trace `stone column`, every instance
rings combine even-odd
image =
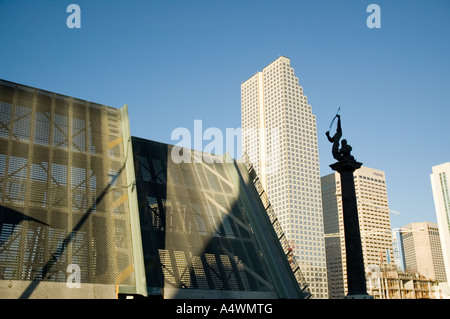
[[[343,215],[344,231],[346,250],[347,270],[348,292],[346,299],[371,299],[367,292],[365,272],[362,248],[358,215],[357,204],[353,174],[356,169],[360,168],[362,164],[352,159],[344,159],[329,166],[340,174],[342,195]]]

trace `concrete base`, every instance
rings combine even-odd
[[[117,299],[116,289],[115,285],[95,284],[90,284],[82,283],[80,288],[69,288],[66,283],[41,281],[32,292],[29,298],[32,299]],[[29,286],[33,282],[32,281],[0,280],[0,299],[16,299],[20,298],[22,294]]]
[[[353,295],[348,295],[343,298],[345,299],[374,299],[374,297],[370,295],[366,294],[357,294]]]
[[[242,291],[220,290],[189,289],[169,288],[164,288],[164,299],[279,299],[275,291],[270,291],[266,292],[262,291]]]

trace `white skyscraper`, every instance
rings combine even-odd
[[[425,222],[421,222],[419,223],[411,223],[403,227],[402,234],[403,252],[405,260],[406,269],[410,271],[416,271],[422,275],[440,282],[447,282],[438,227],[437,223]]]
[[[243,137],[242,143],[243,151],[247,153],[259,176],[284,231],[292,246],[294,254],[309,285],[313,298],[328,298],[327,276],[322,209],[316,119],[305,96],[288,58],[281,56],[262,70],[241,84],[241,117]]]
[[[448,162],[443,164],[432,167],[432,174],[430,175],[433,194],[440,238],[447,280],[450,278],[450,162]]]

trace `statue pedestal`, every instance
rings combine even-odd
[[[345,299],[371,299],[367,292],[365,272],[360,232],[356,197],[353,174],[355,170],[361,167],[362,163],[358,162],[352,158],[333,163],[329,166],[340,174],[343,211],[344,234],[345,238],[347,271],[348,293]]]
[[[359,169],[362,165],[362,163],[355,161],[357,160],[351,159],[344,159],[344,160],[336,162],[336,163],[330,165],[331,168],[341,174],[341,172],[351,171],[352,173],[357,169]],[[353,179],[353,174],[352,177],[352,184],[354,184]]]

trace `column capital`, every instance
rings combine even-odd
[[[330,165],[331,169],[340,173],[342,172],[346,172],[350,171],[353,172],[357,169],[359,169],[362,165],[362,163],[355,161],[357,160],[351,159],[345,159],[341,161],[339,161]]]

